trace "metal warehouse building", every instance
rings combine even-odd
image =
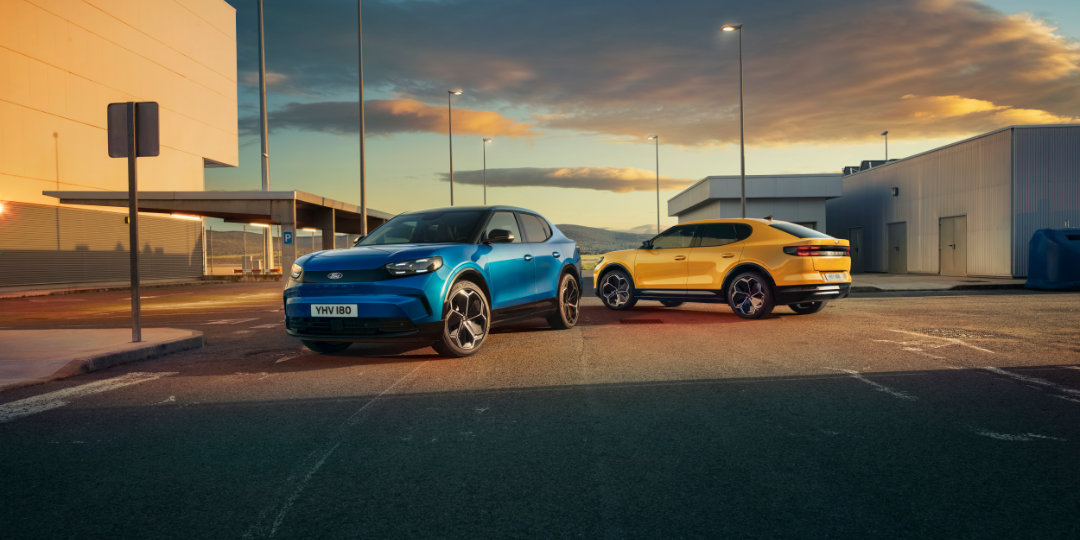
[[[1028,270],[1028,244],[1036,229],[1080,225],[1080,125],[1010,126],[917,155],[843,177],[843,197],[827,201],[828,234],[852,241],[853,271],[938,274],[953,276],[1026,277]]]

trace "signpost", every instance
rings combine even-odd
[[[110,103],[107,108],[108,130],[108,153],[111,158],[128,158],[129,214],[129,238],[132,326],[132,342],[141,342],[140,297],[138,263],[138,207],[136,158],[159,156],[159,148],[158,104],[154,102]]]

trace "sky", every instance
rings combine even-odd
[[[656,223],[656,174],[659,165],[662,228],[677,222],[667,215],[667,200],[705,176],[739,174],[739,35],[719,30],[724,24],[741,24],[746,174],[837,173],[845,166],[884,157],[887,129],[889,158],[902,158],[1009,125],[1080,122],[1080,5],[1074,0],[761,0],[754,2],[726,0],[365,0],[363,8],[367,205],[390,214],[450,204],[447,90],[463,91],[452,98],[454,201],[457,205],[481,205],[486,136],[487,202],[533,208],[553,222],[625,230]],[[353,0],[264,0],[271,190],[302,190],[353,204],[360,204],[357,2]],[[240,166],[206,170],[206,190],[261,188],[256,0],[227,0],[237,11]]]

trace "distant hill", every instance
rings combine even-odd
[[[644,240],[652,238],[654,234],[637,234],[570,224],[557,224],[558,229],[578,244],[579,251],[583,253],[602,253],[617,250],[638,248]]]
[[[656,224],[647,224],[628,229],[624,229],[622,232],[626,232],[634,234],[643,234],[651,236],[649,237],[655,236],[656,230]]]

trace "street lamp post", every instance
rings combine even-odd
[[[358,8],[358,51],[359,61],[358,65],[359,81],[359,116],[360,184],[361,230],[361,236],[368,235],[367,221],[366,178],[365,139],[364,89],[362,33],[362,0],[357,0]]]
[[[656,166],[656,192],[657,214],[657,234],[660,234],[660,195],[659,172],[658,143],[658,134],[648,136],[648,140],[655,140]]]
[[[454,206],[453,181],[453,167],[452,144],[452,97],[455,95],[460,95],[464,92],[460,90],[448,90],[448,127],[450,178],[450,205]]]
[[[487,143],[493,141],[493,139],[485,136],[482,140],[483,152],[483,203],[486,207],[487,204],[486,193],[486,149]]]
[[[887,130],[880,133],[882,134],[880,135],[884,137],[885,145],[885,161],[888,161],[888,132]]]
[[[726,25],[722,27],[722,31],[729,32],[734,31],[738,31],[739,69],[739,101],[740,123],[740,168],[741,190],[740,201],[741,217],[745,219],[746,215],[745,206],[746,202],[745,191],[745,170],[744,131],[743,104],[743,72],[741,31],[743,26],[741,23],[736,25]]]

